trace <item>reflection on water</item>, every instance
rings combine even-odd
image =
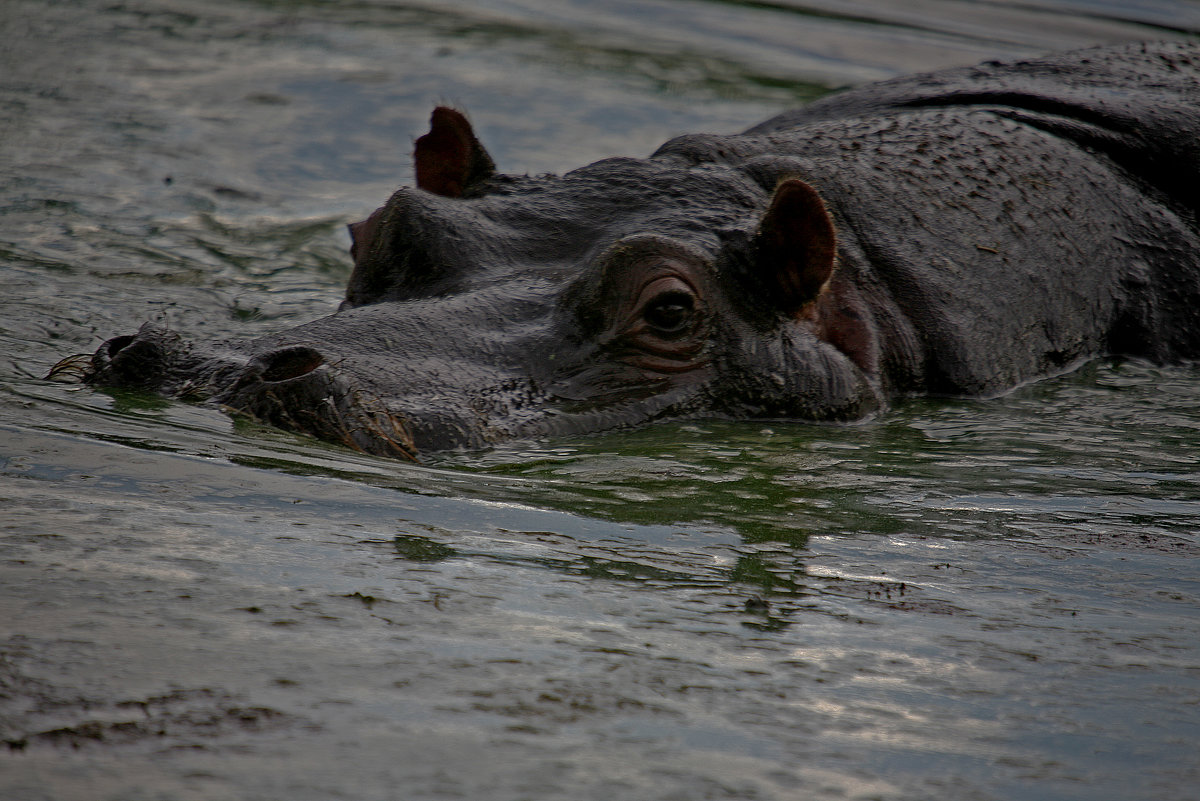
[[[565,2],[321,3],[232,0],[38,3],[15,0],[0,8],[7,40],[0,52],[0,394],[0,795],[24,798],[590,798],[1181,799],[1199,782],[1200,584],[1191,565],[1200,553],[1200,376],[1195,369],[1105,363],[986,402],[912,400],[870,424],[847,426],[705,422],[514,446],[415,465],[377,459],[230,419],[214,409],[40,381],[51,364],[153,318],[195,336],[239,336],[272,330],[331,310],[349,273],[343,223],[361,217],[410,176],[409,148],[437,100],[465,105],[505,171],[566,170],[608,154],[647,154],[669,136],[689,130],[735,130],[836,86],[942,65],[1200,28],[1200,15],[1190,2],[886,3]]]

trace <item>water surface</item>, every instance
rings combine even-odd
[[[776,2],[358,2],[8,0],[0,10],[0,281],[0,797],[27,799],[1021,799],[1187,799],[1200,797],[1200,466],[1200,369],[1106,362],[987,401],[912,401],[867,424],[845,427],[703,422],[515,446],[415,465],[375,458],[229,419],[213,409],[40,380],[52,363],[154,319],[194,336],[252,336],[330,312],[349,274],[345,229],[412,177],[408,154],[437,101],[466,107],[502,171],[557,172],[609,155],[644,155],[684,131],[732,132],[842,86],[925,69],[1128,39],[1192,36],[1200,27],[1196,2]]]

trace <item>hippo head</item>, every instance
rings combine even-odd
[[[873,345],[849,321],[856,319],[852,286],[839,286],[833,220],[816,191],[802,181],[714,159],[684,158],[665,149],[648,160],[608,159],[557,177],[524,178],[500,175],[460,112],[439,107],[415,151],[417,187],[401,189],[366,220],[351,226],[355,266],[341,308],[330,316],[261,339],[194,344],[154,325],[105,342],[92,357],[87,379],[96,385],[137,386],[181,398],[214,401],[232,412],[372,453],[409,457],[432,450],[481,448],[505,440],[612,429],[664,419],[742,417],[842,420],[862,417],[878,404]]]

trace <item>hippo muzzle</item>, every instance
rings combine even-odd
[[[193,401],[211,401],[233,415],[241,415],[282,429],[307,434],[371,454],[414,459],[418,451],[406,420],[329,364],[326,355],[314,346],[300,344],[286,345],[259,351],[234,344],[208,347],[202,352],[175,333],[147,324],[137,334],[116,337],[104,342],[92,356],[88,380],[97,385],[135,388]]]

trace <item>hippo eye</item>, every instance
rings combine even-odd
[[[668,260],[634,266],[634,281],[628,281],[623,288],[637,287],[637,291],[618,299],[620,306],[614,310],[616,325],[607,332],[605,350],[609,356],[645,374],[668,375],[687,373],[708,363],[705,356],[709,343],[708,310],[704,294],[697,289],[696,271]]]
[[[678,334],[687,329],[692,320],[695,309],[695,302],[690,294],[680,291],[664,292],[654,298],[644,309],[642,317],[658,334],[673,335]]]

